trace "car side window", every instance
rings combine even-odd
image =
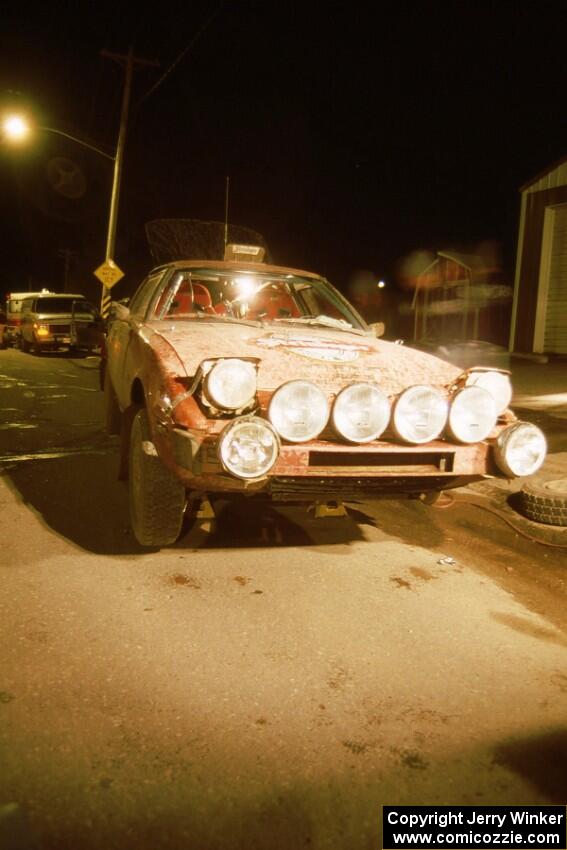
[[[133,297],[130,303],[130,314],[139,319],[143,319],[158,287],[165,274],[165,269],[150,275],[140,286]]]

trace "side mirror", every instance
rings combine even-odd
[[[116,319],[122,321],[127,321],[130,315],[130,311],[128,307],[122,302],[112,302],[110,308],[110,319]]]
[[[385,332],[385,322],[376,322],[370,324],[370,327],[374,333],[377,338],[379,338],[383,336]]]

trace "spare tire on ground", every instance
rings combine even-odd
[[[567,478],[550,480],[533,480],[526,483],[522,488],[519,495],[519,508],[526,517],[536,522],[557,526],[567,526]]]

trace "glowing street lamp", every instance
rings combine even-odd
[[[122,169],[133,68],[133,48],[130,47],[127,58],[125,80],[121,111],[119,132],[115,156],[109,154],[96,146],[56,128],[40,126],[36,129],[62,136],[110,160],[114,163],[106,246],[106,261],[95,273],[103,283],[103,290],[101,302],[101,311],[103,318],[107,316],[110,305],[109,287],[124,275],[113,261],[115,246],[118,208]],[[23,114],[7,114],[1,122],[4,138],[13,142],[23,142],[31,133],[31,124]],[[105,278],[109,273],[114,279],[106,283]]]
[[[61,130],[51,127],[35,125],[22,114],[6,114],[1,123],[3,138],[9,142],[20,143],[27,141],[33,130],[41,131],[59,135],[76,143],[100,155],[114,163],[114,169],[107,234],[106,253],[106,261],[103,267],[107,267],[119,278],[122,274],[114,262],[113,257],[115,245],[120,182],[124,147],[125,127],[124,108],[116,155],[112,155],[92,144]],[[106,317],[110,303],[110,297],[104,282],[101,303],[101,314]]]
[[[30,130],[30,126],[25,117],[21,115],[14,114],[5,116],[2,122],[2,128],[4,137],[16,143],[24,140],[29,136]]]
[[[116,161],[116,157],[99,148],[64,131],[54,128],[32,124],[24,115],[16,114],[9,114],[4,117],[2,123],[3,137],[9,141],[16,143],[26,141],[31,134],[33,130],[37,130],[57,134],[77,143],[89,149],[114,162]]]

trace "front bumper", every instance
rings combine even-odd
[[[278,460],[266,476],[259,480],[243,481],[224,471],[217,452],[218,435],[206,435],[174,428],[158,447],[159,454],[176,475],[189,489],[207,492],[265,492],[282,499],[350,498],[375,497],[391,495],[412,495],[434,490],[445,490],[490,476],[499,474],[493,459],[492,441],[469,445],[456,445],[439,440],[424,446],[407,446],[384,441],[354,446],[328,440],[320,440],[298,445],[282,445]]]

